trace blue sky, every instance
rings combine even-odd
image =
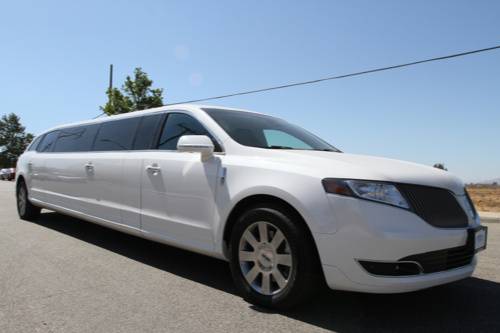
[[[59,124],[91,118],[99,113],[99,105],[105,104],[109,63],[115,65],[115,82],[119,83],[139,65],[154,79],[155,86],[165,89],[165,102],[169,103],[345,73],[500,44],[500,2],[495,1],[157,1],[2,1],[0,15],[0,114],[14,112],[20,115],[28,130],[35,133]],[[500,51],[493,52],[398,70],[260,94],[215,101],[214,104],[245,108],[283,117],[312,131],[346,152],[385,156],[431,165],[442,161],[449,169],[469,182],[500,177]]]

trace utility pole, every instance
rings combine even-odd
[[[113,64],[110,64],[109,79],[109,102],[113,107],[113,93],[112,88],[113,90]]]

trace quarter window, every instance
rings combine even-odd
[[[39,152],[50,152],[53,150],[54,144],[58,136],[59,131],[54,131],[45,135],[41,143],[38,145],[37,150]]]
[[[40,142],[43,137],[43,135],[36,137],[35,139],[30,145],[28,149],[28,151],[35,151],[37,148]]]
[[[137,118],[129,118],[115,121],[111,121],[103,123],[97,134],[93,150],[98,151],[108,151],[127,150],[131,150],[133,141],[140,118],[136,117]]]
[[[214,144],[215,151],[221,151],[220,147],[206,129],[194,118],[186,114],[178,113],[172,113],[167,115],[167,118],[158,145],[158,149],[165,150],[176,150],[179,138],[184,135],[205,135],[211,138]]]

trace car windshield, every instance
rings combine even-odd
[[[291,124],[281,119],[269,116],[248,112],[227,110],[219,109],[205,108],[204,111],[210,116],[237,142],[243,145],[260,148],[273,149],[312,150],[340,152],[340,151],[314,135],[299,127]]]

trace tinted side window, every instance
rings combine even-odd
[[[167,150],[176,150],[179,138],[184,135],[206,135],[210,137],[214,143],[215,151],[219,151],[221,150],[206,129],[195,119],[189,115],[178,113],[170,113],[167,117],[159,142],[158,149]]]
[[[32,151],[36,150],[40,142],[43,137],[43,135],[36,137],[35,139],[30,145],[28,150],[31,151]]]
[[[53,148],[55,142],[58,136],[58,131],[54,131],[45,135],[43,139],[36,149],[39,152],[51,152]]]
[[[133,141],[140,118],[136,117],[137,118],[131,118],[106,122],[101,125],[96,138],[93,151],[100,151],[131,150]]]
[[[75,152],[90,151],[93,142],[97,131],[98,125],[88,125],[86,126],[82,126],[60,130],[58,138],[55,144],[54,152]]]
[[[146,116],[142,118],[136,135],[133,150],[143,150],[152,148],[153,142],[156,136],[158,127],[163,116],[161,113],[156,115]]]

